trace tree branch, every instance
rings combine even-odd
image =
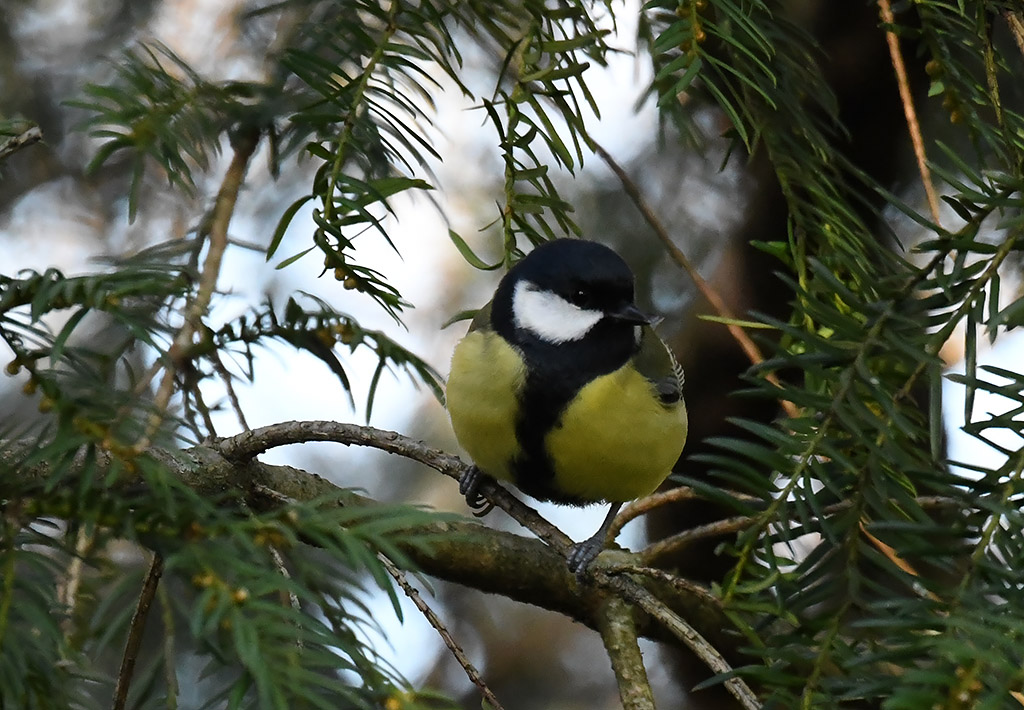
[[[176,335],[168,352],[168,359],[154,401],[146,432],[134,447],[137,452],[145,450],[162,422],[174,390],[174,377],[188,357],[195,334],[202,331],[202,320],[208,309],[219,275],[222,258],[228,244],[228,228],[249,162],[259,143],[260,133],[257,128],[248,128],[239,131],[232,141],[234,153],[214,203],[209,224],[209,245],[201,273],[198,288],[186,307],[184,322]]]
[[[2,143],[0,143],[0,160],[4,160],[16,152],[28,146],[36,143],[42,140],[43,135],[40,129],[36,126],[32,126],[19,134],[11,137]]]
[[[124,710],[134,670],[142,640],[146,620],[163,572],[163,559],[159,553],[154,553],[141,590],[135,611],[130,622],[129,631],[116,684],[111,710]]]
[[[402,551],[416,567],[429,575],[487,593],[492,593],[568,616],[595,629],[598,612],[609,592],[589,583],[581,583],[568,571],[564,558],[570,539],[499,485],[490,482],[482,489],[492,501],[537,534],[539,529],[547,539],[543,541],[485,527],[474,521],[439,521],[414,532],[420,544],[403,546]],[[468,466],[456,457],[392,432],[340,422],[289,422],[262,428],[178,452],[151,447],[146,453],[183,484],[202,495],[222,496],[226,490],[238,491],[249,508],[264,512],[283,508],[291,503],[333,498],[343,505],[369,507],[380,505],[375,501],[339,487],[322,477],[293,467],[265,464],[251,458],[259,452],[287,444],[309,441],[330,441],[371,446],[419,461],[455,479]],[[698,625],[703,634],[721,641],[723,649],[732,645],[722,632],[732,626],[720,610],[708,606],[703,595],[694,593],[688,587],[663,585],[657,594],[670,609]],[[10,484],[28,486],[45,480],[52,474],[45,462],[28,468],[19,465],[25,454],[24,448],[0,445],[0,470],[11,471]],[[675,644],[675,636],[645,614],[636,619],[639,635]],[[96,476],[110,468],[112,457],[108,452],[97,451],[91,465]],[[143,479],[122,473],[115,486],[136,489]],[[65,478],[73,485],[77,468],[86,465],[84,455],[72,465]],[[636,557],[619,551],[619,558],[635,564]]]
[[[632,607],[617,596],[609,598],[598,617],[599,630],[610,659],[619,690],[620,698],[624,710],[654,710],[655,706],[650,684],[643,661],[643,657],[639,647]]]
[[[248,431],[220,440],[216,445],[218,451],[228,460],[244,461],[271,449],[286,445],[316,441],[329,441],[346,445],[369,446],[419,462],[457,481],[470,466],[457,457],[395,432],[351,424],[316,420],[285,422]],[[567,554],[572,541],[562,532],[501,486],[489,480],[480,485],[480,492],[493,503],[560,553]]]
[[[924,142],[914,103],[898,38],[893,29],[895,21],[889,0],[878,0],[879,11],[883,23],[887,26],[885,32],[891,60],[897,82],[906,121],[923,186],[931,214],[936,226],[941,224],[941,216],[938,199],[927,163]]]
[[[623,599],[632,602],[657,619],[701,659],[704,664],[716,674],[732,674],[732,668],[717,649],[713,646],[688,622],[665,605],[648,590],[625,577],[612,575],[600,570],[598,574],[599,583],[608,588],[616,591]],[[756,696],[746,683],[737,676],[733,675],[724,681],[724,685],[746,710],[758,710],[762,707]]]
[[[418,590],[409,582],[405,573],[386,557],[379,555],[380,560],[391,576],[441,638],[458,663],[462,667],[470,681],[477,686],[487,704],[494,710],[504,710],[500,702],[489,687],[463,650],[437,615],[423,599]]]
[[[648,224],[660,240],[674,262],[689,276],[700,293],[723,321],[730,334],[753,365],[758,365],[764,361],[764,357],[760,350],[743,328],[736,324],[737,319],[723,299],[703,277],[673,240],[657,215],[647,202],[637,185],[604,147],[592,139],[588,139],[589,145],[619,179],[625,191]],[[797,417],[799,412],[795,405],[787,400],[779,400],[788,417]],[[781,383],[774,373],[767,373],[764,378],[770,383],[781,389]]]

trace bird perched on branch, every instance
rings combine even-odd
[[[538,246],[504,275],[491,302],[477,313],[465,338],[455,348],[447,389],[447,404],[456,437],[476,465],[460,480],[460,489],[474,509],[489,509],[476,490],[484,475],[509,482],[536,499],[571,505],[610,502],[612,507],[598,531],[590,538],[573,546],[568,558],[569,569],[581,574],[602,549],[613,518],[624,502],[652,493],[668,476],[681,453],[687,433],[687,417],[682,395],[683,374],[664,342],[651,329],[651,319],[634,304],[634,275],[621,257],[609,248],[587,240],[559,239]]]

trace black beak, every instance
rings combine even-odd
[[[651,323],[653,318],[645,314],[641,311],[632,303],[628,303],[606,313],[607,317],[621,322],[639,325],[647,325]]]

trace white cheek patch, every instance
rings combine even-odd
[[[533,284],[525,281],[517,284],[514,291],[512,309],[515,327],[529,331],[543,341],[554,344],[580,340],[602,319],[604,314],[600,311],[582,309],[572,304],[551,291],[541,290]]]

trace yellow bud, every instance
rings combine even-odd
[[[241,604],[248,600],[250,595],[247,589],[246,590],[244,587],[235,589],[232,594],[232,600],[237,604]]]
[[[17,375],[20,371],[22,367],[21,362],[17,359],[10,361],[6,366],[5,369],[6,374],[12,376]]]
[[[207,572],[201,574],[197,574],[192,577],[192,584],[199,588],[207,588],[213,585],[215,578],[211,573]]]

